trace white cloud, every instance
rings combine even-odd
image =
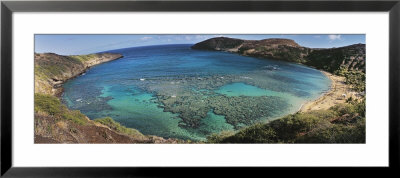
[[[328,38],[332,41],[336,40],[340,40],[341,39],[341,35],[328,35]]]

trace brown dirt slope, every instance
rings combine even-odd
[[[165,139],[160,137],[154,136],[147,136],[143,135],[139,136],[132,136],[113,130],[106,126],[96,122],[92,121],[87,118],[87,123],[83,125],[75,123],[71,121],[67,120],[61,120],[43,113],[35,113],[35,127],[34,142],[37,143],[178,143],[178,140],[174,139]]]

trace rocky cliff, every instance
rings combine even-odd
[[[303,47],[298,44],[293,40],[289,39],[282,39],[276,38],[260,40],[246,40],[222,37],[218,37],[216,38],[212,38],[198,43],[192,46],[192,49],[205,50],[216,50],[234,52],[242,55],[286,61],[300,63],[320,69],[330,72],[334,72],[342,68],[353,70],[359,70],[365,72],[365,44],[357,44],[340,48],[318,49]]]
[[[62,92],[61,84],[67,80],[71,78],[75,77],[85,72],[89,68],[95,65],[113,60],[118,59],[123,56],[119,54],[107,53],[73,56],[65,56],[59,55],[52,53],[44,53],[42,54],[35,54],[35,93],[43,93],[52,95],[56,95]]]

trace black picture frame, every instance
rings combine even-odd
[[[268,11],[279,12],[283,11],[310,12],[389,12],[389,109],[389,168],[383,168],[365,169],[362,171],[375,170],[393,171],[399,168],[399,139],[400,129],[399,125],[400,111],[399,103],[400,99],[400,23],[400,0],[384,1],[369,0],[361,1],[306,1],[301,1],[184,1],[2,1],[1,4],[1,175],[9,177],[107,177],[152,176],[162,176],[175,174],[180,172],[174,168],[132,168],[126,167],[110,168],[97,168],[93,167],[87,168],[27,168],[13,167],[12,162],[12,50],[12,24],[13,12],[116,12],[139,11],[160,11],[164,12],[171,11],[181,12],[190,11],[217,11],[234,12],[238,11],[245,12],[261,12]],[[207,174],[208,171],[199,170],[192,168],[186,168],[186,170],[195,171],[191,174]],[[331,171],[330,174],[339,174],[339,172]],[[260,169],[254,169],[253,172],[260,172]],[[234,171],[242,170],[234,168]]]

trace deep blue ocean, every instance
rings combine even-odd
[[[77,109],[92,119],[110,117],[127,127],[136,129],[147,135],[155,135],[167,138],[175,138],[197,140],[204,140],[210,134],[225,131],[233,131],[256,122],[265,122],[297,111],[305,101],[316,99],[330,88],[331,81],[319,71],[302,65],[279,61],[242,56],[234,53],[214,51],[193,50],[188,43],[178,45],[169,45],[138,47],[106,51],[123,54],[123,58],[95,66],[82,75],[68,81],[64,85],[63,102],[71,109]],[[245,110],[243,106],[252,106]]]

